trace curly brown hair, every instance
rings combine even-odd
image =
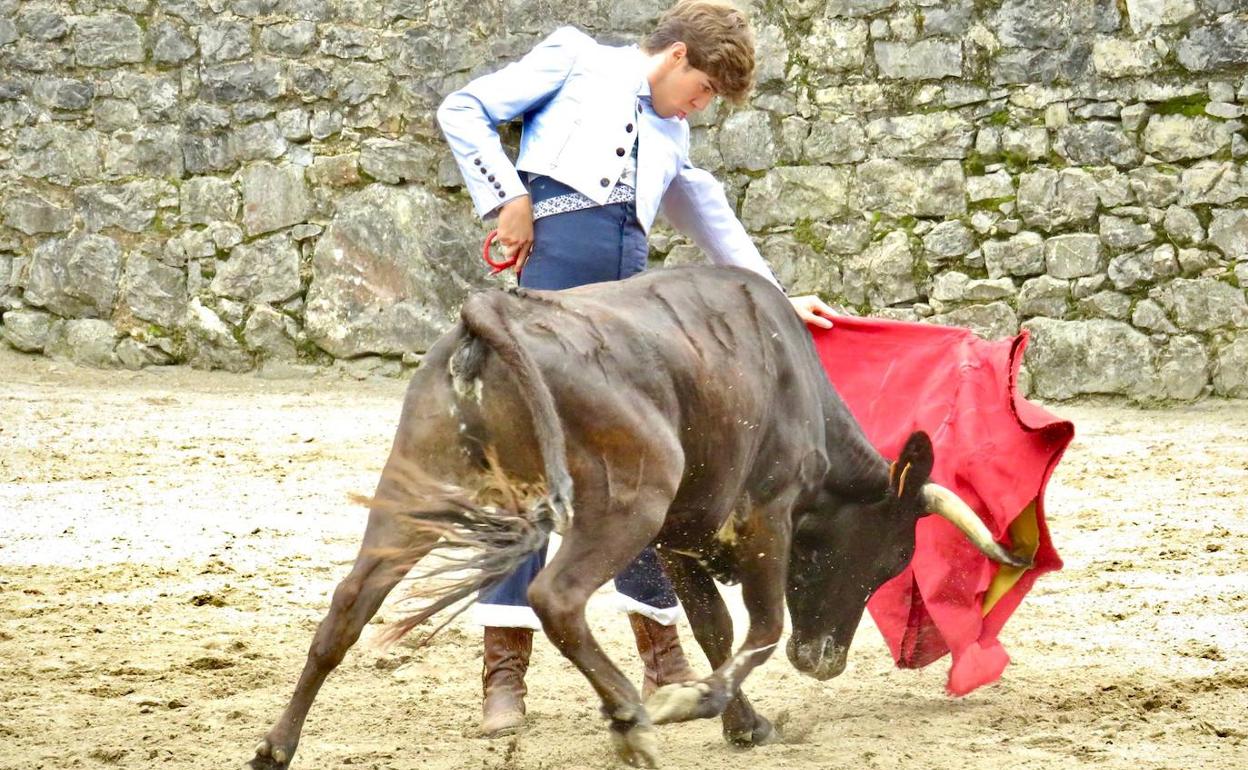
[[[687,48],[689,65],[707,74],[718,94],[736,103],[744,101],[752,88],[755,63],[754,34],[746,14],[725,0],[680,0],[661,16],[655,29],[641,44],[644,51],[651,54],[659,52],[676,42],[683,42]]]

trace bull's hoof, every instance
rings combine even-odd
[[[247,766],[251,770],[286,770],[293,755],[294,747],[275,746],[270,738],[266,736],[256,747],[254,756]]]
[[[780,742],[783,738],[769,721],[756,713],[753,728],[744,730],[730,730],[725,724],[724,737],[729,743],[739,748],[751,748]]]
[[[722,705],[716,703],[717,699],[714,689],[709,684],[699,681],[667,685],[658,689],[646,700],[645,707],[654,724],[664,724],[717,716],[722,709]]]
[[[657,733],[652,727],[645,725],[616,723],[611,726],[611,737],[617,756],[630,767],[649,768],[657,768],[659,764]]]

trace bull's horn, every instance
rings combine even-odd
[[[993,561],[1015,567],[1026,568],[1031,566],[1030,560],[1019,557],[1007,551],[995,541],[987,527],[967,504],[951,490],[929,481],[923,488],[923,499],[927,510],[941,516],[949,521],[961,531],[980,552]]]

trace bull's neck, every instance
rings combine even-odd
[[[843,499],[876,500],[888,491],[888,461],[871,444],[862,428],[833,389],[829,385],[824,397],[826,448],[829,464],[824,486],[827,491]]]

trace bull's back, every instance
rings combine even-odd
[[[686,467],[682,496],[690,506],[704,504],[707,497],[729,496],[746,489],[756,495],[781,485],[824,448],[823,391],[829,387],[808,332],[785,296],[760,276],[741,269],[705,266],[659,270],[620,282],[588,286],[562,293],[565,342],[574,347],[590,347],[596,352],[581,362],[589,372],[597,367],[608,390],[611,379],[636,392],[652,408],[663,411],[679,435]],[[582,326],[590,325],[596,330],[589,335]]]
[[[633,337],[645,340],[650,349],[665,356],[672,365],[714,369],[718,371],[751,364],[803,367],[817,364],[807,331],[785,296],[761,276],[744,269],[713,266],[690,266],[653,270],[623,281],[594,284],[559,293],[570,308],[596,319],[604,329],[613,329],[617,340]]]
[[[593,287],[599,302],[613,300],[612,286],[618,287],[617,309],[622,332],[645,337],[665,362],[667,374],[688,376],[690,393],[715,397],[706,407],[743,417],[790,409],[803,410],[814,405],[808,399],[817,398],[817,384],[826,381],[806,328],[785,296],[762,277],[745,269],[710,266],[691,266],[654,271],[615,285],[602,284]],[[775,396],[784,396],[779,402],[771,400]]]
[[[755,493],[789,474],[823,444],[818,384],[827,385],[806,331],[785,297],[762,278],[743,270],[714,267],[692,267],[655,271],[624,281],[592,285],[562,292],[491,292],[491,300],[506,317],[506,327],[535,364],[551,394],[570,443],[606,445],[633,432],[669,432],[681,449],[681,505],[711,507],[751,487]],[[414,459],[424,470],[448,481],[465,482],[480,472],[483,446],[497,453],[506,470],[520,480],[540,477],[542,465],[531,413],[509,367],[460,323],[433,345],[409,386],[391,458]],[[464,352],[473,348],[483,354],[468,373],[453,373]]]

